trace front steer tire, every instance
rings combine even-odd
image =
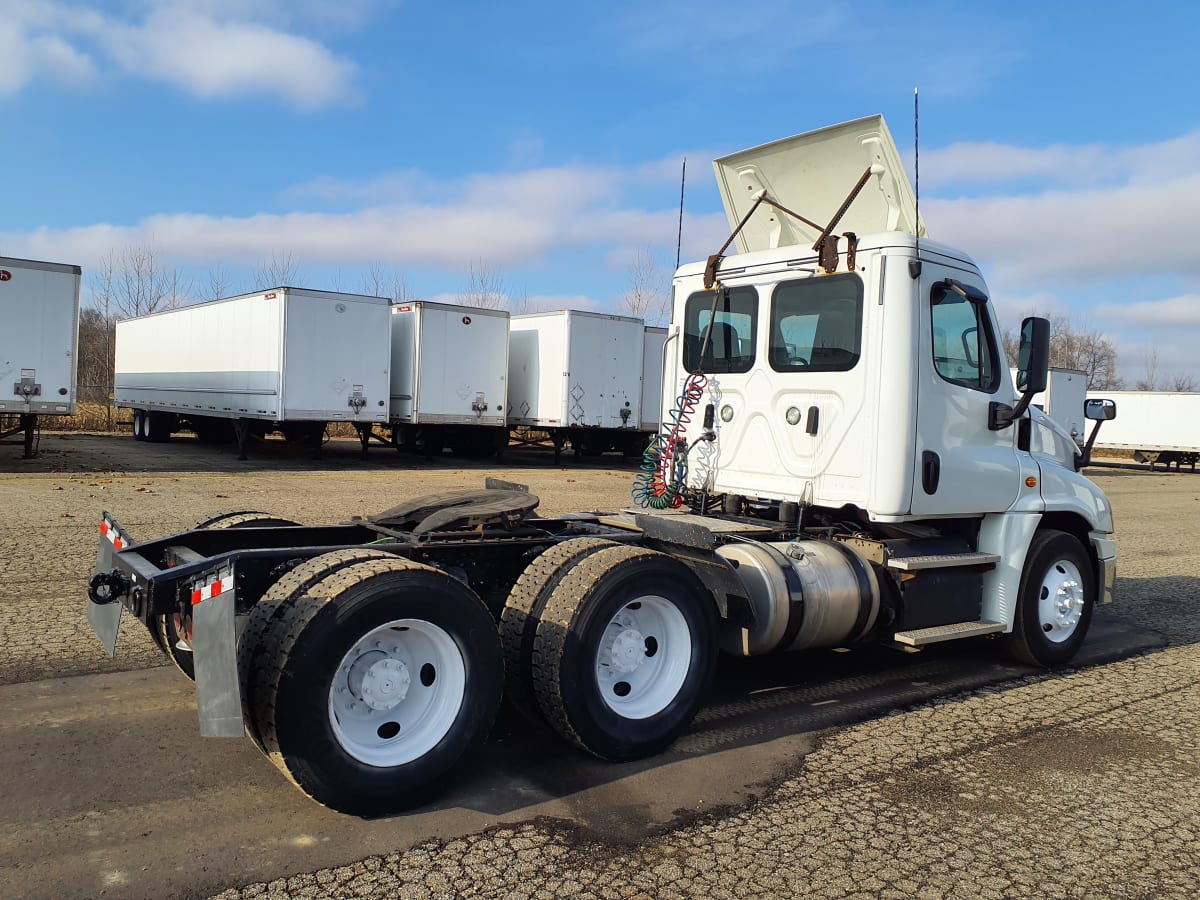
[[[1065,664],[1073,658],[1084,641],[1095,606],[1096,582],[1094,571],[1085,549],[1073,535],[1055,530],[1047,529],[1036,532],[1029,548],[1022,576],[1012,632],[1004,636],[1005,649],[1016,659],[1030,665],[1048,668]]]
[[[551,593],[538,623],[531,659],[536,697],[545,719],[564,738],[600,758],[619,762],[654,755],[669,746],[690,724],[705,697],[716,666],[715,606],[711,594],[685,564],[664,554],[637,547],[621,546],[598,550],[574,566]]]
[[[502,690],[502,653],[493,618],[476,593],[444,572],[395,557],[361,562],[342,568],[284,604],[262,635],[263,655],[255,700],[259,731],[270,758],[297,787],[316,801],[341,812],[364,816],[388,815],[424,803],[448,787],[451,777],[484,742],[499,708]]]

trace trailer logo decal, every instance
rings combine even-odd
[[[471,325],[472,320],[470,316],[462,316],[462,323],[467,326]]]
[[[0,270],[0,282],[7,281],[11,280],[12,276],[11,272],[7,270]]]

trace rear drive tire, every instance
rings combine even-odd
[[[533,680],[539,705],[548,722],[565,738],[600,758],[619,761],[650,756],[663,750],[689,725],[703,701],[716,666],[716,610],[710,593],[686,565],[664,554],[636,547],[621,546],[599,550],[576,564],[553,591],[538,622],[532,657]]]
[[[1006,649],[1016,659],[1034,666],[1051,667],[1067,663],[1074,657],[1085,638],[1091,620],[1096,598],[1095,575],[1085,549],[1073,535],[1054,530],[1037,531],[1031,543],[1022,577],[1012,632],[1004,637]]]
[[[179,646],[183,633],[190,630],[190,613],[185,617],[177,613],[158,615],[154,623],[156,641],[179,671],[190,680],[195,681],[194,661],[192,651]],[[219,529],[258,526],[294,526],[299,523],[256,511],[240,511],[220,515],[198,523],[194,529]]]
[[[499,708],[502,683],[502,654],[493,618],[476,593],[444,572],[399,558],[356,563],[319,582],[284,607],[264,634],[264,665],[270,672],[257,703],[262,711],[261,732],[273,762],[304,792],[322,804],[347,813],[370,816],[392,813],[424,803],[447,787],[450,777],[485,740]]]
[[[534,687],[531,657],[539,619],[550,595],[575,564],[598,550],[618,545],[611,541],[599,538],[576,538],[552,546],[535,558],[523,572],[509,593],[500,617],[500,636],[504,651],[506,694],[517,710],[532,720],[542,721]]]
[[[269,752],[261,736],[261,725],[265,712],[259,700],[273,672],[265,650],[264,637],[274,621],[283,611],[316,584],[350,565],[369,560],[396,558],[385,551],[365,548],[352,548],[329,552],[305,561],[289,571],[271,585],[251,611],[238,643],[238,664],[244,720],[248,737],[265,753]],[[272,749],[277,752],[278,746],[272,741]]]

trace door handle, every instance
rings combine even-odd
[[[940,456],[934,451],[923,451],[922,456],[921,471],[923,488],[926,494],[932,495],[936,492],[940,476]]]

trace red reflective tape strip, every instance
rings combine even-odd
[[[115,549],[119,550],[123,548],[124,542],[119,538],[113,538],[113,544]]]
[[[211,589],[209,595],[210,597],[220,595],[224,590],[222,585],[222,581],[218,579],[211,585]]]
[[[101,534],[107,535],[109,530],[108,522],[102,520],[99,524],[99,530]]]
[[[193,590],[191,597],[191,601],[192,605],[196,605],[200,603],[203,599],[202,592],[198,590]]]

